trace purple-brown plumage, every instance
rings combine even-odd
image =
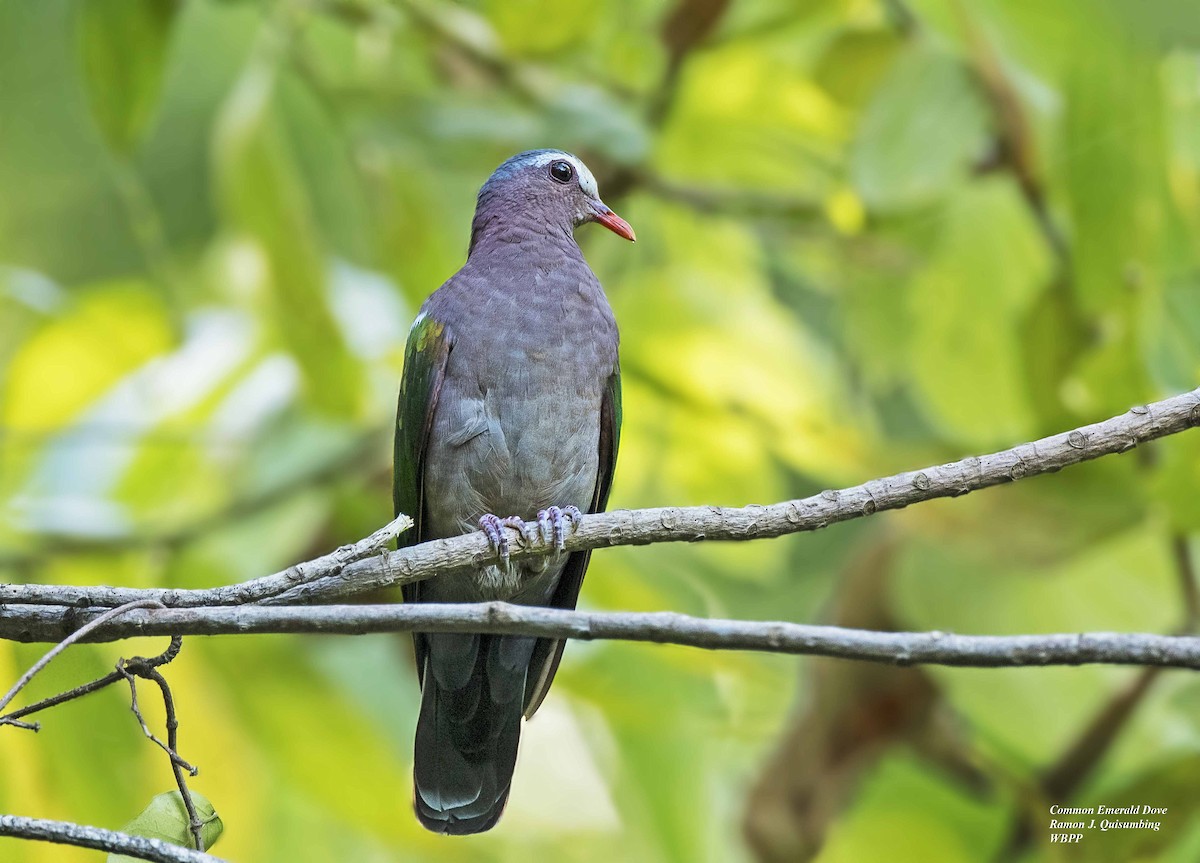
[[[573,608],[588,561],[588,553],[556,554],[511,563],[503,547],[503,524],[536,520],[559,548],[566,520],[604,508],[611,483],[621,420],[617,327],[603,291],[574,240],[573,228],[594,220],[632,241],[633,230],[600,201],[592,175],[578,159],[561,151],[545,150],[519,154],[500,166],[480,191],[467,264],[427,300],[409,338],[399,405],[396,444],[396,507],[417,521],[406,542],[456,535],[483,527],[492,537],[498,560],[474,572],[431,579],[405,588],[405,601],[456,602],[495,600]],[[413,638],[423,693],[414,757],[414,805],[422,823],[434,831],[457,834],[480,832],[494,826],[507,800],[523,716],[531,715],[543,698],[557,667],[563,642],[510,636],[427,634]]]

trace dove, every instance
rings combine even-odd
[[[394,511],[410,515],[416,523],[401,541],[406,545],[483,530],[494,554],[473,571],[440,576],[402,587],[405,602],[457,603],[491,601],[574,609],[589,561],[589,551],[564,552],[565,537],[584,514],[605,509],[617,457],[622,411],[617,327],[607,297],[573,237],[576,228],[594,222],[633,242],[634,229],[601,201],[594,176],[581,160],[567,152],[549,149],[520,153],[501,164],[479,191],[466,263],[424,302],[407,340],[397,415],[394,458]],[[554,678],[565,644],[560,639],[457,633],[415,633],[414,649],[422,696],[413,752],[414,810],[426,829],[457,836],[490,830],[498,821],[509,795],[523,720],[536,712]],[[507,528],[515,528],[521,542],[543,542],[554,547],[550,554],[511,560]]]

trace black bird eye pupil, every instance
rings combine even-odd
[[[553,179],[561,183],[566,183],[570,181],[574,174],[572,166],[567,161],[555,161],[550,166],[550,174]]]

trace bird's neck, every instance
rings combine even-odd
[[[491,197],[481,198],[474,217],[468,255],[520,246],[522,254],[583,257],[573,237],[573,229],[570,223],[551,214],[537,213],[524,202]]]

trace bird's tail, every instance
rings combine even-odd
[[[419,821],[431,831],[454,835],[474,834],[494,827],[507,801],[517,754],[526,678],[535,639],[523,637],[430,633],[422,677],[422,700],[415,741],[414,766],[414,807]]]

